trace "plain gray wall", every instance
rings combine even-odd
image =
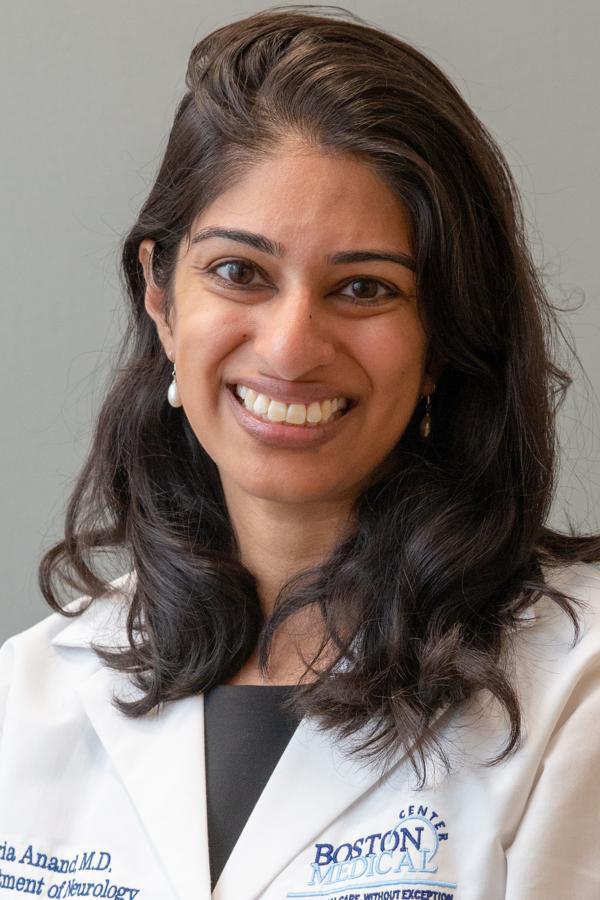
[[[217,6],[184,0],[105,0],[100,4],[77,0],[25,0],[2,6],[0,57],[2,240],[0,244],[3,336],[0,364],[5,397],[1,446],[3,586],[0,598],[0,641],[49,614],[37,587],[37,563],[43,550],[61,534],[64,505],[87,448],[106,375],[123,321],[117,266],[119,240],[130,226],[151,184],[184,83],[187,59],[193,44],[211,29],[270,5],[226,0]],[[557,303],[581,308],[564,315],[588,378],[578,375],[560,422],[564,464],[552,521],[562,527],[569,518],[586,530],[599,528],[600,466],[597,447],[598,407],[593,392],[600,384],[600,272],[598,246],[600,199],[598,106],[600,7],[596,0],[528,0],[384,0],[347,1],[346,8],[416,44],[442,66],[502,145],[521,189],[536,255]]]

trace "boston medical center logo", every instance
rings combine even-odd
[[[329,843],[316,843],[308,887],[324,887],[328,893],[336,893],[343,888],[352,889],[407,884],[435,884],[423,876],[435,875],[438,870],[435,860],[441,843],[449,839],[446,824],[440,815],[427,805],[410,805],[400,811],[396,824],[386,830],[360,835],[337,845]],[[456,887],[444,882],[443,887]],[[431,892],[430,897],[436,896],[435,892]]]

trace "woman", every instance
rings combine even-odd
[[[528,252],[516,190],[498,147],[444,75],[414,48],[353,18],[274,8],[218,29],[196,45],[160,172],[123,248],[123,272],[133,315],[97,425],[92,448],[69,503],[64,537],[40,562],[40,586],[55,614],[5,644],[0,657],[0,885],[7,895],[117,897],[164,900],[315,897],[486,900],[600,896],[597,832],[600,691],[599,538],[558,534],[546,525],[555,471],[555,410],[568,378],[552,363],[552,311]],[[121,554],[126,574],[111,582],[101,574],[97,552]],[[64,607],[55,579],[84,595]]]

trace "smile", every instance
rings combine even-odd
[[[249,412],[265,421],[303,427],[323,425],[342,416],[349,403],[347,398],[339,397],[313,402],[307,405],[300,403],[286,403],[273,399],[242,384],[237,384],[234,388],[234,393]]]

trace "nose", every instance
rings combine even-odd
[[[331,364],[336,356],[332,317],[315,302],[314,294],[304,286],[295,290],[280,294],[273,302],[262,306],[255,333],[254,348],[257,355],[261,357],[271,374],[287,380],[295,380],[316,368]]]

